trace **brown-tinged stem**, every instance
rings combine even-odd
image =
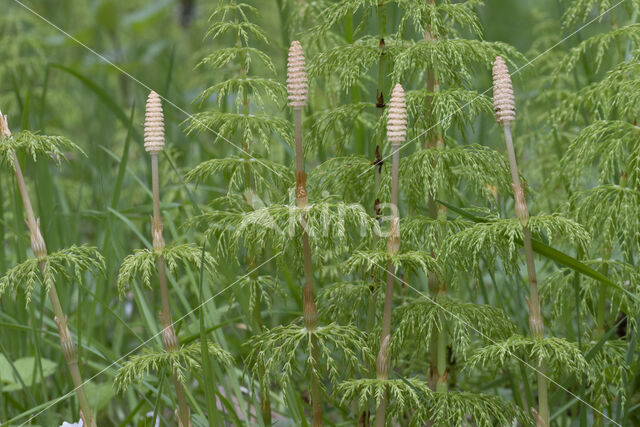
[[[151,152],[152,178],[153,210],[152,226],[153,246],[157,255],[156,264],[158,274],[161,299],[161,311],[159,315],[162,327],[162,340],[165,351],[170,352],[177,351],[178,347],[178,340],[173,327],[173,323],[170,305],[168,283],[166,271],[166,264],[162,252],[165,246],[163,235],[163,223],[160,211],[159,183],[158,162],[158,152]],[[182,427],[188,427],[191,425],[190,420],[190,408],[186,399],[184,388],[174,371],[172,378],[178,402],[178,417]]]
[[[314,298],[313,270],[310,243],[307,229],[306,216],[303,211],[301,215],[302,238],[305,283],[303,289],[303,317],[305,327],[310,334],[311,370],[311,395],[313,415],[312,426],[318,427],[323,425],[322,394],[320,381],[317,339],[314,333],[317,328],[318,318],[318,313]],[[306,184],[306,176],[304,168],[304,158],[302,142],[302,127],[301,108],[294,108],[296,151],[296,198],[297,206],[302,209],[306,207],[308,203]]]
[[[54,319],[59,328],[61,349],[71,375],[80,408],[81,414],[84,424],[90,427],[96,426],[92,410],[88,401],[79,369],[77,351],[67,324],[67,317],[61,306],[56,287],[54,283],[49,287],[48,294],[54,313]],[[42,276],[45,274],[47,250],[44,240],[41,234],[39,221],[35,216],[17,155],[14,151],[12,155],[16,179],[23,203],[28,227],[30,231],[32,248],[35,256],[40,259],[39,266]]]
[[[380,340],[380,353],[378,357],[377,372],[378,379],[387,379],[390,368],[390,358],[388,352],[388,347],[390,338],[393,296],[396,269],[390,260],[387,265],[387,275],[381,333]],[[400,144],[392,144],[392,169],[391,206],[391,225],[387,250],[392,257],[398,251],[400,243],[398,197],[399,156]],[[385,423],[386,403],[386,395],[383,395],[376,411],[376,426],[380,427],[384,427]]]
[[[544,338],[544,324],[541,312],[540,300],[538,291],[535,264],[531,240],[531,232],[527,224],[529,215],[523,188],[520,181],[510,127],[510,123],[504,123],[504,130],[510,168],[512,176],[515,201],[516,214],[522,223],[524,247],[529,283],[529,297],[528,302],[530,331],[533,338]],[[536,420],[538,426],[549,427],[548,385],[545,360],[541,359],[538,362],[537,376],[538,384],[538,412]]]

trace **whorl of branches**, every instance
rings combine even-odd
[[[493,71],[493,83],[494,105],[494,109],[496,116],[497,122],[503,125],[507,124],[515,120],[515,103],[511,80],[508,68],[502,57],[498,56],[494,62]]]
[[[151,91],[148,97],[146,107],[144,130],[144,146],[146,151],[151,154],[158,153],[163,151],[165,142],[164,129],[164,120],[162,106],[160,97],[156,92]]]
[[[295,109],[300,109],[306,106],[308,86],[308,81],[305,66],[305,59],[301,44],[295,39],[291,44],[288,56],[288,65],[287,72],[288,76],[287,81],[287,86],[289,105]]]
[[[393,144],[401,144],[406,140],[407,122],[407,110],[406,106],[405,93],[402,85],[398,83],[394,88],[391,96],[387,126],[387,137],[389,142]]]

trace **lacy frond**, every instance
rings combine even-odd
[[[252,187],[259,195],[267,192],[273,196],[279,196],[294,183],[295,179],[291,170],[280,164],[264,158],[236,156],[221,158],[214,158],[201,163],[189,172],[185,177],[187,182],[193,182],[197,184],[205,181],[212,176],[221,173],[227,182],[229,192],[235,191],[241,192]],[[250,167],[250,182],[246,182],[246,169]]]
[[[443,244],[442,255],[448,267],[453,271],[471,268],[475,271],[479,266],[478,262],[484,257],[492,266],[497,258],[501,258],[506,269],[514,276],[519,271],[517,244],[523,240],[523,232],[522,225],[517,218],[504,219],[500,218],[494,218],[487,222],[478,223],[450,236]],[[528,226],[533,236],[545,236],[552,244],[558,240],[564,240],[574,245],[586,248],[589,241],[589,235],[581,225],[574,221],[555,214],[551,215],[539,215],[530,217]]]
[[[630,25],[619,27],[607,32],[594,35],[583,41],[579,45],[572,48],[558,65],[555,74],[563,74],[570,73],[576,66],[582,57],[591,52],[595,53],[589,60],[595,67],[595,71],[598,71],[609,50],[608,46],[617,41],[622,40],[628,41],[638,48],[640,41],[640,24],[630,24]]]
[[[415,31],[422,35],[428,29],[433,37],[437,39],[450,38],[457,35],[456,27],[461,28],[469,32],[473,35],[481,37],[483,33],[476,8],[482,4],[482,0],[471,0],[458,3],[453,3],[449,1],[435,2],[433,3],[420,0],[395,0],[399,7],[404,10],[404,14],[400,24],[400,31],[402,31],[409,22]]]
[[[14,171],[13,152],[17,153],[24,152],[36,161],[39,156],[45,156],[51,158],[58,164],[65,160],[67,151],[79,151],[83,156],[87,156],[82,149],[65,137],[42,135],[28,131],[22,131],[8,138],[2,139],[0,145],[0,159],[4,165]]]
[[[515,326],[502,310],[488,305],[475,304],[458,301],[446,295],[439,295],[434,298],[423,297],[407,303],[395,309],[394,314],[396,329],[392,337],[392,348],[399,350],[407,345],[416,345],[418,349],[428,353],[430,340],[432,333],[446,329],[454,344],[456,351],[464,353],[472,345],[472,338],[476,336],[485,342],[489,339],[493,341],[505,339],[516,332]]]
[[[588,363],[577,345],[562,338],[549,337],[535,338],[518,335],[513,335],[505,340],[474,350],[465,365],[468,369],[481,366],[490,367],[494,369],[500,368],[508,364],[513,364],[519,360],[523,360],[535,368],[539,360],[544,360],[547,367],[547,374],[559,378],[569,373],[573,373],[577,378],[581,378],[583,373],[588,369]]]
[[[603,246],[613,248],[620,246],[626,255],[634,254],[634,249],[640,246],[640,215],[638,215],[638,206],[640,206],[640,190],[611,184],[612,185],[602,185],[573,195],[570,200],[569,206],[574,206],[572,216],[597,238]]]
[[[361,201],[364,195],[372,194],[381,200],[390,200],[391,170],[390,162],[384,163],[381,167],[380,185],[376,181],[376,175],[379,165],[374,165],[373,161],[362,156],[354,156],[336,157],[329,159],[313,169],[308,175],[309,187],[316,193],[321,194],[325,192],[340,196],[346,200]],[[369,209],[373,213],[373,205]]]
[[[370,403],[374,402],[376,408],[378,406],[383,396],[387,395],[387,407],[388,415],[387,420],[390,424],[391,418],[401,419],[412,410],[423,406],[432,397],[433,393],[429,388],[427,383],[416,378],[410,378],[406,379],[358,379],[346,381],[338,385],[336,393],[341,396],[341,405],[348,402],[357,401],[359,409],[364,410],[370,408]]]
[[[196,99],[203,102],[213,95],[215,95],[220,107],[231,96],[235,97],[235,103],[239,107],[243,101],[245,94],[253,96],[253,101],[260,105],[265,105],[267,99],[278,105],[283,105],[286,98],[286,87],[281,83],[275,80],[266,78],[252,76],[248,77],[244,76],[234,76],[222,82],[213,85],[203,91]],[[267,120],[278,120],[269,117]],[[201,113],[204,114],[212,114],[210,113]]]
[[[594,259],[590,260],[581,260],[582,263],[598,271],[603,271],[606,265],[608,278],[628,292],[622,291],[614,287],[607,287],[599,281],[580,274],[578,291],[580,304],[579,308],[581,313],[588,313],[592,318],[596,318],[598,302],[601,290],[605,287],[610,303],[610,313],[623,313],[627,315],[630,323],[635,326],[635,320],[640,312],[640,304],[634,299],[629,297],[627,293],[640,294],[640,272],[632,265],[619,261],[613,260]],[[558,320],[565,318],[567,313],[575,312],[576,297],[575,293],[576,273],[567,267],[554,272],[546,277],[540,286],[540,294],[543,301],[554,301],[551,305],[551,315]]]
[[[401,268],[406,271],[417,272],[433,272],[439,275],[441,270],[436,260],[427,251],[401,251],[391,256],[386,250],[379,250],[367,251],[359,250],[354,252],[344,264],[345,270],[350,272],[359,271],[365,274],[369,273],[372,269],[381,272],[386,271],[389,263],[397,270]]]
[[[5,275],[0,278],[0,295],[7,291],[14,291],[19,286],[23,286],[26,298],[26,305],[30,303],[33,289],[36,284],[44,286],[47,292],[56,282],[58,278],[67,281],[76,281],[83,284],[83,273],[87,272],[94,275],[104,272],[105,267],[104,258],[95,247],[75,246],[52,253],[41,259],[32,258],[8,270]]]
[[[236,60],[241,61],[246,71],[249,72],[252,62],[252,58],[256,58],[266,68],[270,71],[275,74],[276,72],[275,66],[268,55],[258,49],[247,46],[236,46],[232,47],[227,47],[218,49],[213,53],[206,56],[199,62],[198,66],[206,65],[216,69],[221,68]]]
[[[505,43],[462,39],[440,39],[427,42],[423,40],[396,46],[393,66],[392,81],[402,81],[413,76],[418,70],[431,69],[438,76],[438,80],[449,85],[470,85],[475,75],[473,66],[485,69],[490,69],[496,57],[501,56],[515,66],[514,60],[523,62],[527,60],[512,47]]]
[[[158,372],[163,368],[176,375],[178,379],[183,385],[187,385],[187,375],[189,371],[200,369],[201,351],[201,343],[197,342],[184,346],[182,346],[175,351],[153,351],[146,349],[139,355],[133,355],[117,372],[114,382],[114,386],[119,393],[124,392],[133,382],[139,382],[152,371]],[[232,356],[227,352],[214,343],[208,342],[208,352],[219,363],[225,366],[229,366],[232,361]]]
[[[417,201],[425,201],[430,194],[433,198],[442,191],[449,193],[463,183],[477,194],[489,200],[496,200],[491,188],[495,187],[499,194],[503,195],[512,194],[511,179],[508,169],[501,154],[487,147],[475,145],[460,147],[445,147],[419,150],[401,160],[400,177],[404,191],[410,193],[412,198]]]
[[[187,133],[197,132],[204,133],[210,132],[212,129],[216,131],[214,141],[221,139],[229,140],[237,136],[241,137],[245,142],[251,142],[258,141],[269,152],[274,135],[276,135],[289,144],[293,144],[293,128],[289,121],[271,115],[263,114],[255,114],[245,115],[241,113],[210,111],[194,114],[190,119],[186,129]]]
[[[371,298],[375,296],[377,305],[381,305],[384,302],[381,296],[383,292],[382,288],[377,280],[372,279],[371,281],[336,282],[322,287],[318,293],[317,299],[319,312],[322,319],[338,319],[347,323],[353,323],[362,318],[368,311]]]
[[[362,368],[363,360],[370,361],[371,355],[364,334],[354,326],[341,326],[333,323],[326,326],[322,326],[313,331],[306,330],[303,326],[296,324],[285,326],[278,326],[249,339],[247,345],[250,351],[246,361],[254,376],[260,379],[264,384],[278,383],[285,388],[290,384],[294,374],[299,369],[296,365],[300,354],[305,358],[306,370],[311,370],[311,375],[321,378],[324,374],[312,368],[316,366],[327,374],[332,383],[337,383],[340,379],[351,375]],[[311,349],[312,341],[317,342],[318,360],[313,360]]]
[[[483,113],[493,116],[493,106],[491,98],[478,92],[459,88],[452,88],[430,92],[425,89],[408,91],[407,96],[408,115],[415,118],[417,124],[421,124],[426,130],[437,125],[438,131],[444,133],[454,125],[461,131],[477,116]],[[429,105],[431,121],[427,121],[424,113],[426,105]]]
[[[597,165],[599,183],[615,182],[623,173],[633,189],[635,183],[640,183],[640,127],[625,121],[596,121],[583,129],[571,142],[561,162],[562,173],[574,183],[580,182],[593,165]]]
[[[331,149],[335,150],[336,156],[340,156],[347,145],[354,129],[359,126],[366,129],[374,127],[377,119],[374,112],[375,108],[375,104],[362,102],[357,104],[349,104],[340,106],[316,113],[313,125],[314,138],[312,138],[313,148],[317,150],[321,147],[325,149]]]
[[[175,274],[180,264],[186,268],[191,267],[198,272],[203,266],[211,275],[214,271],[216,263],[211,254],[205,251],[203,260],[202,255],[202,248],[196,246],[192,244],[173,244],[164,248],[160,254],[150,249],[145,249],[137,250],[132,254],[127,256],[123,261],[118,274],[117,284],[120,295],[124,295],[127,287],[136,277],[140,276],[144,285],[151,288],[151,276],[157,272],[156,260],[162,255],[170,274]]]
[[[458,426],[472,425],[481,427],[506,426],[520,423],[525,426],[534,426],[533,419],[514,404],[505,400],[499,396],[480,393],[475,393],[463,391],[452,391],[447,393],[436,392],[431,395],[428,404],[421,404],[413,415],[410,422],[410,426],[421,426],[431,421],[435,425]]]

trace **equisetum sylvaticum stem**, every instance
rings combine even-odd
[[[288,56],[288,70],[287,85],[289,104],[294,110],[296,153],[296,201],[298,208],[305,209],[308,204],[308,199],[306,185],[306,178],[302,140],[302,109],[306,106],[308,86],[304,54],[299,41],[295,40],[291,44]],[[303,289],[303,319],[305,328],[310,334],[311,360],[311,395],[313,416],[312,423],[314,427],[323,425],[322,397],[322,388],[320,383],[317,341],[314,332],[317,328],[318,322],[318,313],[314,298],[313,270],[310,243],[304,211],[301,215],[302,240],[304,264],[304,273],[305,281]]]
[[[92,427],[96,426],[92,411],[83,386],[83,381],[79,370],[77,350],[68,326],[68,321],[60,303],[55,283],[48,288],[48,294],[54,313],[54,320],[58,327],[61,349],[72,378],[80,409],[80,416],[85,426]],[[30,232],[31,247],[35,257],[39,260],[39,268],[43,277],[45,273],[47,252],[46,244],[40,230],[40,219],[35,216],[17,154],[13,151],[12,158],[16,180],[24,207],[25,221]],[[3,139],[11,137],[7,116],[0,113],[0,137]]]
[[[382,0],[379,0],[377,5],[379,40],[379,48],[378,79],[376,93],[376,106],[378,113],[378,120],[382,117],[386,106],[384,96],[385,59],[386,53],[385,43],[386,23],[386,6]],[[370,286],[370,295],[365,327],[366,332],[370,333],[375,325],[376,310],[377,304],[377,295],[376,288],[372,283]],[[383,136],[381,133],[375,143],[374,163],[376,186],[376,194],[380,188],[383,160],[381,152],[383,141]],[[380,221],[380,200],[376,198],[373,205],[373,213],[375,218]],[[375,267],[371,268],[371,281],[375,282]],[[377,238],[373,241],[374,247],[377,243]],[[369,414],[363,414],[366,418]]]
[[[497,122],[503,126],[507,149],[515,201],[515,213],[522,225],[525,256],[528,274],[530,295],[527,301],[529,312],[529,322],[530,332],[533,338],[544,338],[544,327],[537,284],[536,272],[531,239],[531,232],[528,226],[529,214],[525,198],[524,188],[520,182],[510,125],[515,119],[515,102],[510,75],[506,64],[502,58],[498,56],[493,64],[493,101]],[[545,427],[549,426],[548,388],[546,372],[546,361],[540,358],[537,362],[538,398],[538,412],[534,414],[537,425]]]
[[[432,331],[429,344],[430,386],[433,390],[445,393],[448,389],[448,372],[447,349],[448,340],[445,326],[439,331]],[[433,94],[440,89],[434,68],[430,67],[427,71],[426,84],[427,95],[425,101],[426,126],[430,127],[437,121],[433,116]],[[428,279],[428,285],[431,297],[435,298],[440,294],[446,294],[446,283],[439,280],[435,273],[430,271],[427,275]],[[435,149],[442,144],[442,137],[438,134],[439,130],[437,124],[433,126],[433,132],[426,132],[425,149]],[[427,206],[429,217],[434,220],[438,219],[440,213],[434,194],[428,194],[427,199]],[[428,21],[425,26],[424,43],[432,43],[438,41]],[[434,5],[434,0],[424,0],[430,5]],[[438,162],[434,155],[433,163]]]
[[[394,256],[400,249],[400,239],[398,197],[399,153],[402,143],[406,140],[407,118],[405,95],[403,87],[397,83],[392,92],[389,107],[387,126],[387,138],[392,146],[392,181],[390,205],[391,209],[391,220],[387,246],[387,251],[390,256]],[[395,267],[390,259],[387,265],[387,275],[379,352],[376,366],[378,379],[385,380],[389,378],[390,363],[389,344],[391,333],[391,322],[393,295],[395,280]],[[386,396],[382,396],[376,412],[376,426],[381,427],[385,426]]]
[[[174,330],[171,312],[165,260],[162,254],[165,244],[163,236],[163,224],[160,208],[158,161],[158,155],[163,151],[165,142],[164,125],[164,120],[161,100],[157,92],[151,91],[147,99],[144,130],[144,148],[150,154],[151,160],[152,189],[153,203],[153,216],[151,220],[152,229],[153,249],[157,257],[156,262],[161,299],[161,309],[159,316],[162,328],[162,342],[166,352],[172,352],[178,350],[178,340]],[[178,403],[178,419],[181,426],[186,427],[190,426],[190,409],[187,402],[184,388],[174,371],[172,378]]]

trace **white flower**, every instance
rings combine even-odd
[[[81,427],[83,426],[83,422],[81,418],[78,422],[74,423],[63,422],[59,427]]]

